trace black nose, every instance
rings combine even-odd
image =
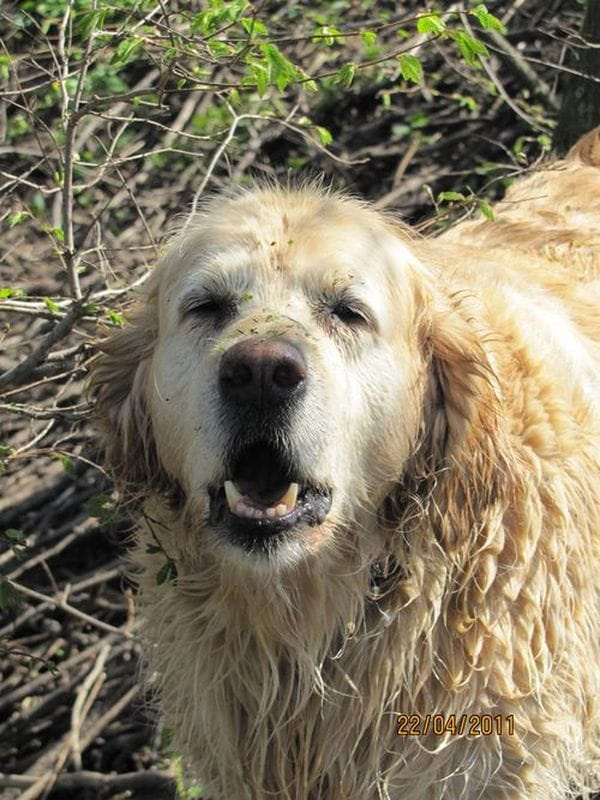
[[[307,373],[306,363],[302,354],[296,346],[284,340],[274,338],[269,340],[245,340],[234,345],[223,355],[219,370],[219,384],[222,395],[226,398],[240,403],[258,405],[282,405],[304,392]]]

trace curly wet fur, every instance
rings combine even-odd
[[[352,199],[321,196],[314,190],[259,189],[210,204],[192,228],[175,238],[129,326],[104,343],[92,377],[110,462],[122,484],[147,496],[136,552],[149,661],[159,701],[180,748],[214,800],[534,799],[559,800],[596,786],[600,720],[600,609],[597,573],[600,547],[600,135],[593,131],[569,156],[512,187],[494,222],[466,222],[434,241],[422,241]],[[190,441],[160,411],[170,402],[180,403],[179,416],[188,413],[181,394],[167,397],[160,381],[158,303],[181,263],[189,263],[194,232],[240,223],[248,203],[257,220],[262,212],[299,218],[297,236],[316,205],[322,214],[398,239],[402,280],[388,287],[389,300],[402,323],[388,323],[390,345],[406,373],[401,413],[386,414],[385,352],[374,349],[352,353],[353,384],[373,400],[374,424],[360,423],[329,443],[340,450],[338,503],[327,523],[283,557],[258,566],[224,552],[205,532],[205,507],[191,492],[197,460],[215,458],[214,452],[189,453]],[[397,736],[398,714],[452,717],[491,714],[504,722],[502,734]],[[330,341],[317,333],[312,357],[324,392],[333,392]],[[400,564],[382,591],[373,583],[374,565]],[[178,579],[156,584],[166,553],[177,562]],[[158,539],[164,551],[147,552]],[[514,718],[514,735],[507,732],[508,717]]]

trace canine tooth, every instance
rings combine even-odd
[[[286,511],[290,511],[295,508],[297,501],[299,489],[299,483],[291,483],[285,493],[279,500],[276,508],[279,509],[282,504],[286,507]]]
[[[224,482],[224,488],[226,496],[227,501],[230,509],[233,513],[236,513],[236,508],[239,502],[243,500],[241,493],[237,489],[232,481],[229,480]]]

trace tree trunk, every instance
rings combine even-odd
[[[588,77],[566,73],[562,82],[563,98],[554,140],[555,150],[562,155],[585,133],[600,124],[600,0],[588,0],[586,12],[581,32],[584,39],[592,45],[591,47],[573,47],[567,59],[567,66]]]

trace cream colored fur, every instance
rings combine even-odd
[[[265,187],[212,200],[188,228],[172,239],[129,326],[104,342],[92,376],[109,459],[121,484],[146,498],[136,551],[149,664],[161,707],[179,748],[213,800],[497,800],[561,800],[597,783],[597,747],[600,729],[600,306],[600,136],[596,130],[569,155],[515,184],[495,210],[495,221],[465,222],[436,239],[425,241],[356,200],[313,188]],[[229,346],[245,337],[281,335],[294,342],[306,356],[311,385],[290,432],[305,471],[333,487],[333,508],[323,524],[298,534],[265,564],[218,538],[207,524],[207,485],[224,481],[223,460],[228,432],[219,411],[216,377],[219,360]],[[515,733],[465,734],[397,736],[398,714],[451,715],[514,715]],[[210,277],[232,287],[243,298],[237,318],[219,330],[181,318],[180,299]],[[330,330],[320,318],[315,301],[341,284],[351,284],[375,317],[372,328]],[[176,562],[178,579],[156,584],[166,554]],[[376,590],[373,567],[390,577]]]

